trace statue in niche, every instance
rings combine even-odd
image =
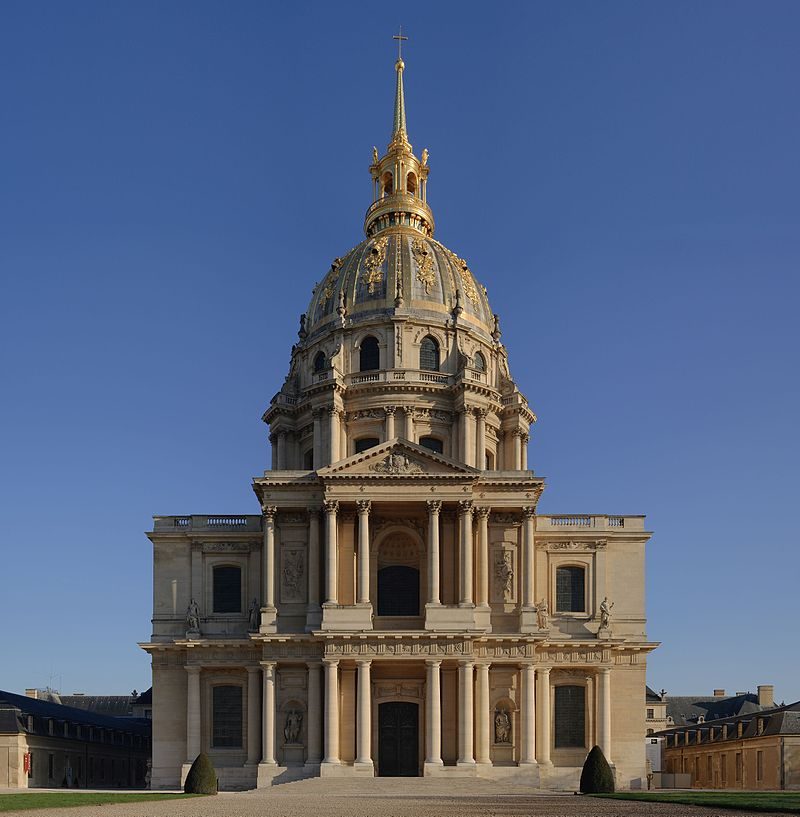
[[[196,600],[192,598],[188,606],[186,616],[186,625],[187,631],[194,632],[199,632],[200,628],[200,623],[199,608]]]
[[[600,628],[605,629],[609,628],[611,615],[611,610],[614,605],[613,601],[610,605],[607,595],[600,604]]]
[[[504,550],[496,562],[496,566],[495,573],[502,588],[504,600],[511,600],[513,593],[513,580],[514,576],[513,563],[513,554],[508,550]]]
[[[249,631],[258,631],[260,623],[260,606],[256,597],[254,598],[251,603],[248,614],[249,626]]]
[[[494,728],[495,738],[494,742],[497,744],[511,744],[511,719],[507,710],[501,708],[495,709],[494,722]]]
[[[546,600],[544,597],[536,607],[537,621],[537,625],[540,630],[547,630],[549,626],[549,608]]]
[[[285,591],[287,598],[302,598],[302,582],[304,574],[304,557],[302,551],[290,551],[285,554],[283,572],[283,582]]]
[[[286,744],[298,744],[300,741],[303,717],[302,712],[295,710],[290,710],[286,716],[284,731],[284,736]]]

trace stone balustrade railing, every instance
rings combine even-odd
[[[537,515],[537,530],[559,530],[563,529],[576,530],[584,529],[599,530],[619,529],[640,531],[644,531],[644,516],[580,515]]]
[[[218,515],[214,516],[202,515],[191,515],[189,516],[154,516],[154,530],[194,530],[234,531],[253,532],[261,531],[261,515]]]

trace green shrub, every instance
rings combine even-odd
[[[188,794],[200,794],[211,795],[217,793],[217,781],[215,769],[208,756],[204,753],[200,753],[191,766],[184,785],[184,792]]]
[[[613,793],[615,789],[613,773],[602,751],[599,746],[594,746],[588,754],[583,766],[580,781],[580,792],[589,794],[602,793]]]

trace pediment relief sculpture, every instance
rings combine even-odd
[[[369,466],[371,471],[378,473],[389,474],[393,475],[418,474],[425,473],[424,469],[407,455],[402,453],[391,453],[382,460]]]

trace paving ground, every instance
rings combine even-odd
[[[690,806],[600,799],[564,794],[537,793],[526,787],[482,781],[461,779],[450,781],[392,778],[377,778],[356,781],[326,780],[316,778],[249,792],[225,793],[206,798],[113,805],[10,812],[5,814],[32,817],[243,817],[596,817],[627,817],[669,815],[684,817],[737,817],[751,812],[705,808]]]

